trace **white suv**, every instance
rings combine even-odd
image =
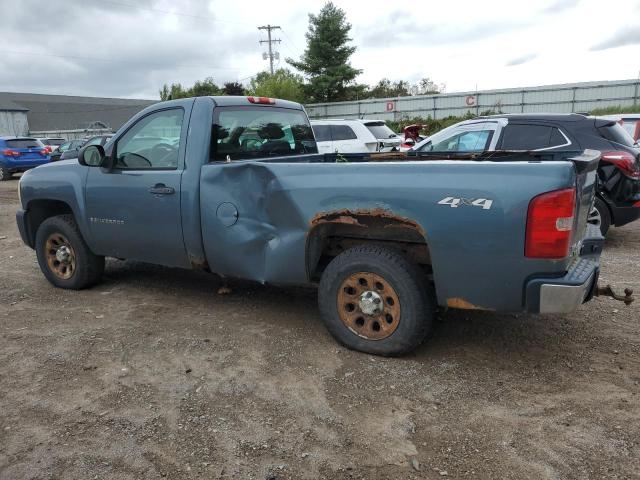
[[[392,131],[383,120],[361,119],[348,120],[340,119],[326,119],[322,120],[310,120],[315,136],[319,153],[357,153],[398,151],[403,138]]]

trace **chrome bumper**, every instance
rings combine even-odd
[[[573,285],[551,284],[545,283],[540,286],[540,294],[539,313],[569,313],[575,310],[592,294],[594,286],[594,279],[597,273],[593,272],[589,277],[586,282],[580,285]]]

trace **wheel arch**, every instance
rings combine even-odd
[[[387,210],[379,209],[370,210],[341,210],[319,213],[312,218],[306,244],[306,264],[308,278],[312,281],[317,281],[331,259],[338,255],[347,249],[358,245],[373,244],[390,247],[402,252],[412,262],[431,269],[432,261],[426,234],[422,227],[414,220],[397,215]]]
[[[36,233],[40,225],[48,218],[59,215],[70,214],[76,217],[75,213],[70,205],[64,201],[51,199],[36,199],[29,201],[27,207],[28,214],[27,221],[27,238],[31,247],[35,247],[35,241]]]

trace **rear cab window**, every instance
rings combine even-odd
[[[285,156],[318,153],[312,128],[304,111],[300,110],[277,107],[243,106],[215,107],[212,128],[210,151],[210,161],[221,161],[263,158],[273,156]]]

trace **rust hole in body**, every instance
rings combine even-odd
[[[380,208],[372,209],[350,210],[346,209],[329,212],[322,212],[315,215],[310,222],[310,228],[326,223],[358,226],[365,228],[380,226],[383,228],[406,228],[417,231],[423,238],[426,238],[425,232],[419,224],[413,220],[395,214],[387,210]]]

